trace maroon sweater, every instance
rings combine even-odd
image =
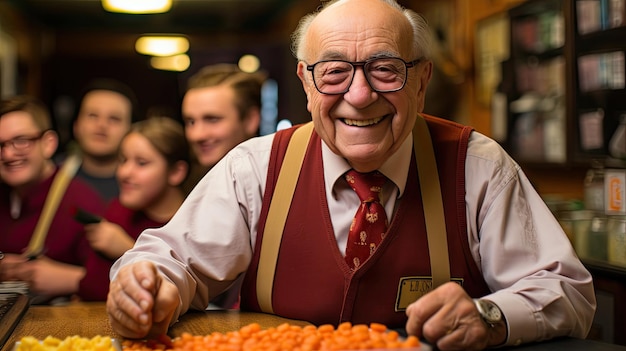
[[[76,208],[81,208],[94,213],[103,213],[103,202],[94,190],[78,179],[72,179],[62,199],[52,222],[44,244],[46,256],[54,260],[71,264],[82,265],[87,256],[89,246],[83,234],[83,226],[72,218]],[[11,189],[5,184],[0,184],[0,227],[2,231],[0,238],[0,251],[19,254],[23,253],[28,245],[42,210],[47,195],[51,186],[55,174],[33,188],[25,196],[22,200],[21,212],[19,218],[13,219],[10,214],[10,197]]]
[[[101,255],[95,255],[88,260],[86,264],[87,272],[80,284],[79,293],[81,299],[88,301],[105,301],[109,290],[109,271],[115,260],[111,260]],[[104,216],[107,221],[120,225],[125,232],[135,240],[146,228],[155,228],[160,227],[165,224],[148,218],[143,212],[129,209],[125,207],[120,203],[118,198],[114,198],[111,202]]]
[[[379,322],[393,328],[403,327],[407,316],[397,305],[402,279],[412,277],[429,277],[431,272],[422,201],[414,158],[411,163],[405,192],[398,204],[385,238],[371,257],[355,273],[349,269],[337,247],[329,213],[324,185],[320,138],[315,132],[309,144],[284,230],[277,262],[272,297],[274,313],[287,318],[306,320],[318,325],[328,323],[336,325],[345,321],[356,323]],[[426,117],[434,145],[444,201],[451,271],[452,278],[460,282],[471,296],[482,296],[488,292],[488,288],[471,255],[467,237],[465,211],[465,158],[470,128],[444,120]],[[260,249],[269,205],[288,142],[295,128],[276,134],[272,151],[265,194],[254,255],[242,288],[242,310],[260,311],[256,293],[256,283]]]
[[[44,245],[44,255],[53,260],[83,267],[90,257],[96,254],[90,247],[84,235],[83,225],[73,219],[73,215],[77,207],[93,213],[102,214],[104,209],[103,201],[93,189],[79,179],[73,178],[69,184],[52,221]],[[26,250],[43,208],[46,197],[50,189],[55,174],[30,190],[23,198],[19,218],[13,219],[10,214],[10,197],[11,189],[5,184],[0,184],[0,251],[10,253],[21,254]]]

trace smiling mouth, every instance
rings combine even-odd
[[[19,168],[26,164],[26,161],[24,160],[19,160],[17,161],[13,161],[4,163],[4,167],[8,170]]]
[[[350,126],[365,127],[377,124],[388,116],[385,116],[387,115],[379,117],[373,119],[365,120],[344,119],[341,120],[345,123],[345,124]]]
[[[135,187],[134,185],[128,182],[123,182],[120,187],[122,190],[126,191],[130,191],[134,189]]]
[[[202,144],[198,145],[198,150],[199,152],[205,154],[203,153],[208,153],[212,151],[215,147],[213,144],[209,145],[210,144]]]

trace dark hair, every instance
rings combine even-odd
[[[90,81],[82,90],[79,103],[81,104],[88,93],[98,90],[111,91],[119,94],[127,98],[131,105],[131,122],[135,121],[136,119],[138,104],[138,100],[133,90],[129,86],[122,82],[111,78],[97,78]],[[77,111],[78,116],[79,111]]]
[[[266,78],[266,74],[262,72],[249,73],[240,70],[237,65],[224,63],[206,66],[188,79],[187,86],[187,92],[191,89],[217,86],[221,85],[230,86],[235,92],[235,104],[241,119],[245,117],[250,108],[254,107],[261,108],[261,92],[262,86]]]
[[[170,167],[174,166],[179,161],[183,161],[190,165],[190,149],[182,125],[171,118],[167,117],[153,117],[148,119],[134,123],[131,128],[128,134],[133,133],[137,133],[145,137],[166,160]]]
[[[44,131],[52,129],[52,123],[49,111],[46,105],[40,100],[32,96],[26,95],[18,95],[5,99],[0,102],[0,117],[11,112],[22,111],[28,113],[32,118],[36,126],[42,131]]]

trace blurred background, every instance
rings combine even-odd
[[[138,119],[157,112],[179,117],[179,109],[187,78],[205,65],[222,62],[236,63],[241,62],[265,71],[269,75],[268,97],[273,105],[269,108],[277,120],[287,119],[294,123],[307,121],[306,100],[295,71],[297,63],[290,50],[290,35],[303,15],[315,10],[320,5],[320,0],[174,0],[165,12],[144,14],[111,12],[101,0],[0,0],[0,96],[7,96],[17,93],[26,93],[40,97],[51,109],[62,137],[75,111],[80,92],[87,82],[96,77],[111,77],[127,83],[136,92],[139,102]],[[403,5],[424,13],[431,24],[441,49],[435,51],[440,62],[431,90],[444,89],[448,97],[456,98],[456,93],[467,80],[465,76],[471,69],[471,43],[463,37],[472,21],[462,13],[469,11],[465,0],[424,0],[420,1],[400,1]],[[137,52],[135,45],[143,35],[182,35],[189,43],[178,59],[176,68],[158,66],[154,56]],[[457,120],[457,107],[463,104],[461,99],[432,100],[427,106],[429,112]],[[502,1],[502,8],[513,1]],[[126,4],[142,2],[122,0]]]
[[[178,117],[180,101],[188,77],[205,65],[221,62],[237,63],[243,55],[255,55],[260,69],[266,71],[281,93],[290,93],[277,100],[277,115],[306,119],[301,86],[295,74],[295,60],[289,51],[289,36],[301,15],[316,8],[318,1],[272,0],[174,0],[168,12],[149,14],[131,14],[106,11],[100,0],[0,0],[0,50],[2,86],[1,92],[3,96],[19,93],[28,93],[41,97],[50,107],[61,130],[74,113],[80,91],[94,77],[108,77],[118,79],[130,85],[136,93],[139,101],[137,112],[139,119],[151,113],[162,113]],[[138,53],[134,45],[140,37],[147,34],[180,35],[188,40],[188,49],[181,53],[186,56],[178,68],[156,68],[150,63],[155,59],[150,55]]]

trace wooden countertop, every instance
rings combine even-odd
[[[120,336],[113,331],[109,324],[104,303],[74,303],[64,306],[31,306],[3,347],[1,351],[11,351],[15,343],[25,336],[31,336],[42,339],[49,335],[61,338],[74,335],[91,338],[97,335],[109,336],[121,340]],[[184,332],[188,332],[195,335],[205,335],[215,331],[220,332],[233,331],[254,322],[259,323],[263,329],[277,326],[286,322],[299,325],[306,325],[310,323],[282,318],[274,315],[259,313],[232,311],[216,311],[188,312],[167,333],[172,337],[178,336]],[[626,351],[626,347],[588,340],[581,340],[569,338],[562,338],[545,342],[523,345],[516,348],[504,348],[500,350],[557,351],[563,350],[576,351]]]
[[[72,303],[65,306],[31,306],[13,332],[2,349],[2,351],[11,351],[16,341],[25,336],[32,336],[42,340],[49,335],[62,339],[68,336],[77,335],[90,338],[99,335],[122,339],[119,335],[114,332],[109,324],[104,303]],[[203,312],[187,312],[167,333],[172,337],[178,336],[184,332],[188,332],[197,335],[204,335],[215,331],[222,332],[232,331],[254,322],[259,323],[262,328],[274,327],[286,322],[299,325],[307,325],[307,322],[290,320],[269,314],[233,311],[212,310]]]

